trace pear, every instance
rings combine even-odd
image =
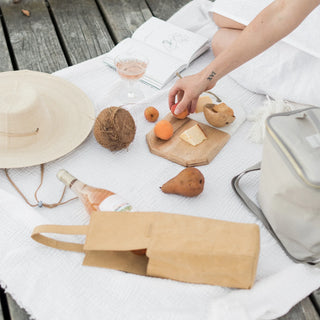
[[[187,168],[181,171],[179,174],[162,185],[161,189],[164,193],[181,195],[189,197],[193,197],[199,195],[203,191],[204,185],[205,180],[203,174],[196,168]]]
[[[233,110],[224,103],[220,103],[222,104],[206,104],[203,109],[204,114],[206,119],[212,126],[219,127],[223,127],[227,125],[232,123],[235,119],[235,116]]]

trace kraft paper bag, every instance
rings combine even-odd
[[[64,250],[76,251],[85,253],[83,265],[109,268],[141,275],[158,277],[193,283],[209,284],[237,288],[251,288],[255,279],[260,247],[259,227],[255,224],[237,223],[198,217],[158,212],[94,212],[88,226],[74,226],[42,225],[35,228],[32,235],[32,239],[48,246]],[[86,240],[84,244],[60,241],[44,235],[44,233],[67,234],[75,235],[80,234],[86,235]],[[146,248],[146,255],[137,255],[131,251]]]

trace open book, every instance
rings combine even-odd
[[[140,80],[159,89],[160,89],[172,79],[173,79],[177,72],[180,72],[187,67],[195,59],[203,53],[209,48],[209,42],[207,38],[197,34],[181,28],[157,18],[152,17],[138,28],[133,34],[131,38],[126,38],[115,46],[111,51],[106,54],[105,63],[115,69],[114,58],[120,54],[134,52],[140,53],[148,58],[149,62],[146,73]]]

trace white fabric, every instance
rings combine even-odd
[[[319,26],[320,14],[320,6],[319,6],[313,10],[295,30],[285,37],[282,41],[320,59],[320,30]],[[227,0],[229,1],[221,0],[215,0],[212,6],[212,10],[215,12],[228,17],[243,24],[247,25],[266,7],[275,0]]]
[[[308,105],[320,106],[320,97],[319,93],[320,79],[320,60],[285,43],[278,42],[270,48],[256,57],[236,69],[230,73],[231,77],[244,87],[256,93],[268,95],[276,100],[286,100]]]
[[[90,218],[78,200],[54,209],[39,208],[31,209],[22,201],[1,172],[0,209],[0,283],[37,320],[140,319],[157,320],[170,319],[174,320],[217,319],[273,319],[286,313],[294,305],[320,286],[320,271],[307,266],[293,263],[261,224],[240,201],[232,190],[230,183],[232,177],[261,159],[261,146],[249,142],[246,138],[250,125],[246,122],[237,130],[228,143],[209,165],[198,167],[205,177],[205,185],[203,193],[194,199],[162,193],[159,187],[184,168],[150,153],[144,136],[152,129],[154,124],[147,122],[143,114],[145,107],[152,105],[158,108],[161,118],[168,113],[167,91],[158,92],[151,88],[142,86],[148,99],[140,104],[127,106],[135,120],[137,128],[135,139],[128,149],[113,153],[97,144],[92,133],[83,144],[70,154],[45,166],[45,181],[38,198],[45,202],[56,202],[63,187],[54,175],[63,167],[86,183],[111,190],[124,198],[138,210],[172,212],[232,221],[257,223],[261,229],[261,248],[256,283],[251,290],[238,290],[206,285],[190,284],[163,279],[144,277],[106,269],[81,266],[83,254],[57,250],[43,246],[31,240],[30,235],[34,227],[41,224],[87,224]],[[117,79],[117,74],[105,67],[102,56],[60,71],[56,74],[69,80],[83,89],[94,102],[97,113],[114,102],[107,94],[108,89]],[[264,97],[245,90],[228,77],[219,82],[214,91],[229,103],[242,105],[248,115],[263,103]],[[30,199],[39,181],[40,167],[10,170],[11,177]],[[193,73],[204,67],[212,58],[212,53],[208,52],[191,65],[184,74]],[[257,192],[257,176],[253,175],[246,184],[252,196]],[[74,196],[68,190],[66,198]],[[193,7],[193,17],[198,12]]]
[[[310,14],[293,32],[261,54],[238,68],[229,75],[248,90],[262,94],[266,94],[276,99],[283,99],[293,101],[299,103],[320,106],[320,97],[318,93],[320,82],[320,30],[319,26],[320,16],[320,6],[313,10]],[[234,20],[247,25],[262,9],[272,2],[271,0],[230,0],[226,1],[222,0],[216,0],[211,6],[210,11],[215,12]]]
[[[301,108],[306,108],[303,106],[287,102],[288,101],[276,100],[277,101],[271,100],[268,95],[262,106],[253,111],[252,113],[247,116],[247,120],[253,123],[248,135],[249,140],[256,143],[263,143],[265,135],[265,122],[268,116],[275,113],[286,112],[292,111]]]

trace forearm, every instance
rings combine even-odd
[[[320,0],[276,0],[267,7],[243,30],[238,38],[226,49],[222,52],[201,72],[203,80],[207,81],[208,89],[214,86],[217,81],[225,75],[259,54],[287,35],[295,29],[315,7],[320,4]]]

